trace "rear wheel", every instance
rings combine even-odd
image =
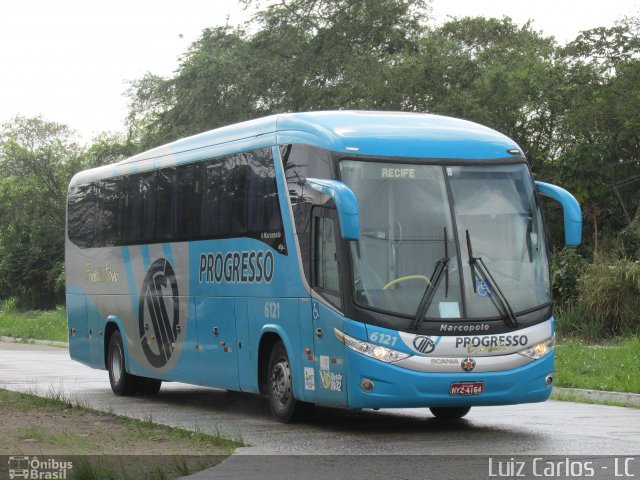
[[[277,420],[287,423],[295,421],[311,414],[313,409],[313,404],[297,400],[294,395],[293,390],[291,368],[286,350],[282,342],[278,342],[274,346],[269,359],[267,377],[267,390],[271,412]]]
[[[113,393],[119,396],[130,396],[137,393],[140,385],[138,377],[127,373],[125,365],[125,359],[121,333],[116,329],[111,336],[108,348],[107,364],[109,373],[109,379]]]
[[[470,411],[471,407],[429,407],[430,411],[436,418],[445,419],[456,419],[464,417]]]

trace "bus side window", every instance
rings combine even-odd
[[[97,205],[96,188],[95,184],[87,184],[72,187],[69,191],[68,198],[68,234],[71,241],[82,248],[91,248],[94,243],[94,233]]]
[[[161,242],[170,241],[177,235],[177,231],[172,227],[174,227],[172,219],[173,210],[172,206],[174,201],[173,198],[175,192],[173,187],[176,183],[176,168],[166,168],[157,171],[156,201],[155,210],[155,231],[154,242]]]
[[[129,176],[126,183],[127,196],[126,200],[124,230],[124,240],[125,244],[133,244],[148,243],[152,241],[155,233],[156,201],[156,171],[143,173]]]
[[[113,246],[118,246],[121,242],[122,228],[122,221],[124,206],[124,200],[122,195],[123,179],[121,176],[120,178],[106,179],[95,183],[98,200],[97,204],[94,234],[94,247]]]
[[[342,307],[340,288],[339,270],[337,258],[337,253],[336,234],[334,224],[334,219],[327,217],[320,217],[314,216],[314,285],[325,298],[331,303],[339,308]]]

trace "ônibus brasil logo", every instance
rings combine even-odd
[[[179,328],[179,309],[178,288],[173,268],[167,259],[161,257],[153,263],[148,270],[143,282],[140,294],[138,315],[141,343],[144,354],[152,366],[158,368],[164,366],[169,360],[173,352]]]

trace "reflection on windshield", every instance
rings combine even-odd
[[[474,256],[483,260],[516,313],[549,303],[548,267],[540,214],[535,202],[532,180],[525,164],[446,167],[439,165],[395,164],[347,160],[340,163],[341,178],[354,191],[359,204],[362,236],[359,242],[351,242],[355,299],[360,306],[414,317],[424,297],[431,276],[439,261],[448,255],[450,259],[444,271],[447,281],[440,282],[431,293],[425,318],[484,318],[502,315],[489,286],[480,280],[473,286],[466,246],[465,231],[469,230],[473,237]],[[447,187],[448,180],[453,200],[453,207],[459,240],[455,240]],[[462,287],[464,291],[465,306],[462,301]]]
[[[395,165],[384,163],[349,161],[340,162],[341,179],[350,186],[358,199],[362,234],[359,242],[351,242],[353,264],[354,268],[356,302],[362,306],[414,316],[436,265],[445,255],[445,251],[456,252],[453,234],[448,235],[446,249],[443,231],[452,232],[450,211],[442,167],[433,165]],[[439,318],[459,318],[461,314],[459,275],[450,275],[452,267],[450,263],[447,267],[449,284],[441,281],[435,292],[425,316]]]
[[[461,245],[466,245],[465,231],[469,231],[473,240],[473,255],[482,259],[499,285],[513,310],[519,313],[550,302],[548,267],[540,211],[536,205],[533,182],[525,164],[514,165],[447,167],[447,174],[452,194],[456,221]],[[465,282],[465,297],[468,316],[476,318],[496,315],[496,310],[492,302],[486,301],[494,294],[488,286],[478,280],[475,287],[469,282]],[[469,268],[469,260],[463,248],[463,268]]]

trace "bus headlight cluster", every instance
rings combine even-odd
[[[336,336],[349,348],[359,353],[387,363],[395,362],[411,356],[410,354],[405,353],[385,347],[356,339],[345,334],[335,329]]]
[[[518,352],[521,355],[534,359],[538,359],[550,352],[554,349],[555,341],[555,335],[552,337],[533,346]]]

